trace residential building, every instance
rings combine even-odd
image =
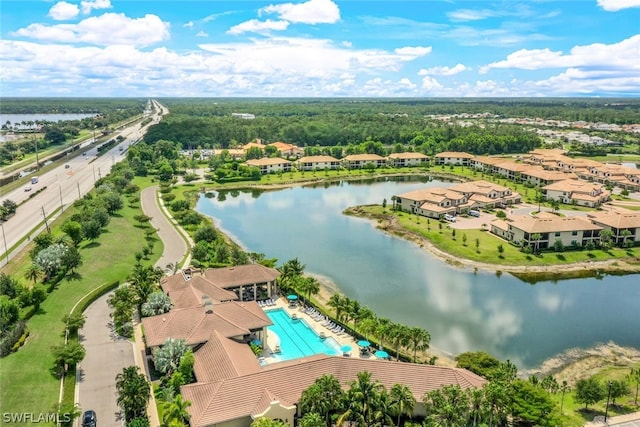
[[[523,246],[531,246],[539,250],[553,247],[557,239],[565,246],[584,246],[591,242],[595,244],[599,242],[599,236],[602,228],[585,218],[576,216],[568,217],[563,217],[547,212],[540,212],[537,216],[525,215],[511,215],[505,220],[496,220],[491,223],[491,232],[515,244]]]
[[[277,157],[273,158],[264,158],[247,160],[245,163],[249,166],[259,167],[261,174],[266,174],[278,172],[287,172],[291,170],[291,166],[292,162],[288,160]]]
[[[395,203],[401,210],[430,218],[440,218],[447,214],[451,214],[462,213],[461,208],[464,207],[465,211],[470,208],[466,204],[468,199],[464,194],[445,188],[427,188],[416,190],[396,196]]]
[[[340,169],[341,165],[341,161],[331,156],[317,155],[319,156],[308,156],[302,157],[296,161],[296,166],[298,170],[302,171],[325,170],[331,170]]]
[[[343,163],[347,169],[360,169],[364,168],[369,164],[373,164],[376,168],[386,166],[386,159],[383,157],[376,154],[352,154],[354,155],[349,155],[343,158]]]
[[[474,155],[464,152],[443,152],[435,155],[434,157],[436,165],[461,165],[466,166],[470,165],[470,162]]]
[[[467,197],[470,202],[475,202],[475,207],[486,207],[490,208],[507,206],[512,204],[521,203],[521,197],[519,193],[512,192],[510,188],[506,187],[490,182],[482,180],[467,182],[451,185],[448,189],[458,192]]]
[[[593,208],[598,206],[610,199],[610,191],[606,190],[604,185],[581,180],[576,180],[570,179],[553,183],[542,187],[542,189],[548,200],[555,200],[562,203],[569,204],[574,204]]]
[[[614,244],[622,245],[626,239],[628,242],[630,240],[636,243],[640,242],[640,212],[625,210],[618,210],[616,211],[599,211],[591,212],[587,215],[591,221],[604,229],[611,230],[613,234]],[[626,229],[629,233],[625,232]]]
[[[401,153],[393,153],[387,156],[388,164],[394,167],[414,167],[427,165],[430,157],[422,153],[416,152],[403,152]]]
[[[304,154],[304,150],[295,145],[287,143],[281,142],[275,142],[266,145],[271,146],[276,148],[280,153],[280,155],[289,158],[296,157],[296,158],[301,156]]]

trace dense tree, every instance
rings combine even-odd
[[[596,403],[600,401],[606,397],[606,391],[600,382],[594,376],[586,379],[581,379],[576,383],[575,392],[575,401],[579,403],[584,403],[587,410],[588,405]]]
[[[512,398],[511,413],[513,420],[515,426],[547,426],[551,427],[557,425],[557,420],[552,420],[552,412],[554,407],[554,403],[549,394],[541,388],[535,386],[529,382],[520,380],[515,380],[512,385]]]
[[[423,399],[427,413],[425,424],[429,426],[455,427],[465,425],[469,417],[469,413],[470,403],[468,394],[457,385],[448,385],[425,394]]]
[[[4,333],[10,327],[18,321],[19,317],[20,308],[17,302],[5,295],[0,295],[0,333]]]
[[[467,369],[481,376],[490,380],[493,378],[496,372],[500,367],[501,363],[498,359],[483,351],[479,351],[475,352],[468,352],[462,353],[455,357],[458,367]]]
[[[300,406],[303,413],[316,413],[323,418],[327,426],[330,425],[331,415],[340,408],[340,404],[344,397],[344,393],[338,380],[334,376],[325,374],[316,380],[310,387],[303,391],[300,400]]]
[[[175,396],[174,401],[162,403],[163,408],[162,417],[164,425],[169,426],[188,426],[189,422],[190,416],[187,410],[191,405],[191,402],[183,400],[181,395],[179,394]]]
[[[627,377],[627,378],[630,382],[636,386],[635,393],[635,397],[634,404],[638,406],[638,394],[640,387],[640,367],[636,368],[631,368],[631,370]]]
[[[346,396],[346,407],[344,411],[338,418],[336,422],[336,426],[342,426],[346,422],[351,422],[363,427],[370,426],[374,423],[380,397],[380,393],[386,393],[382,384],[376,381],[372,380],[371,373],[365,371],[357,373],[357,378],[352,382]]]
[[[67,220],[62,224],[61,229],[64,233],[66,233],[73,242],[76,247],[84,238],[82,225],[78,222],[71,220]]]
[[[137,366],[130,366],[123,369],[123,371],[116,376],[116,389],[118,394],[117,403],[123,410],[127,421],[146,416],[146,409],[151,396],[151,390],[144,374],[140,373]]]
[[[278,420],[274,420],[266,417],[260,417],[256,419],[251,423],[251,427],[286,427],[289,425],[287,424],[286,424],[282,421]]]
[[[82,344],[76,341],[70,341],[66,344],[52,347],[52,354],[53,354],[56,366],[60,369],[60,372],[66,372],[70,367],[75,365],[84,359],[86,352]]]
[[[620,398],[630,393],[629,385],[626,381],[622,380],[614,380],[610,382],[609,387],[610,393],[610,397],[614,406],[616,403],[616,399]]]
[[[76,332],[83,327],[86,321],[86,317],[83,313],[79,312],[75,312],[66,315],[61,319],[65,324],[67,329],[72,333]]]
[[[416,404],[416,400],[411,390],[406,386],[399,384],[394,384],[390,390],[389,393],[390,402],[393,408],[397,418],[396,426],[401,427],[404,425],[402,416],[407,416],[411,417]]]

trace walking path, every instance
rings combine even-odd
[[[585,427],[600,427],[604,426],[615,427],[640,427],[640,412],[634,412],[634,413],[612,417],[608,417],[607,422],[604,421],[604,417],[598,417],[599,419],[589,423],[585,424]]]
[[[166,271],[168,264],[179,263],[182,268],[190,263],[190,248],[193,244],[190,238],[167,212],[161,199],[157,198],[158,186],[153,186],[144,189],[141,193],[141,207],[145,215],[151,217],[150,223],[157,231],[164,248],[160,258],[155,265]],[[139,321],[134,328],[136,362],[142,372],[150,379],[150,374],[146,360],[145,347],[143,339],[142,325]],[[147,411],[151,427],[160,426],[155,397],[152,391]]]

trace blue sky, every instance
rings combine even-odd
[[[640,0],[412,1],[307,0],[288,2],[267,1],[87,0],[44,1],[1,0],[0,89],[1,96],[170,97],[419,97],[640,96]]]

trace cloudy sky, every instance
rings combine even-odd
[[[440,97],[515,96],[640,96],[640,0],[508,0],[504,1],[374,0],[229,1],[215,0],[67,0],[61,1],[1,0],[0,89],[1,96],[172,97],[191,96],[214,97],[250,96],[255,97]]]

